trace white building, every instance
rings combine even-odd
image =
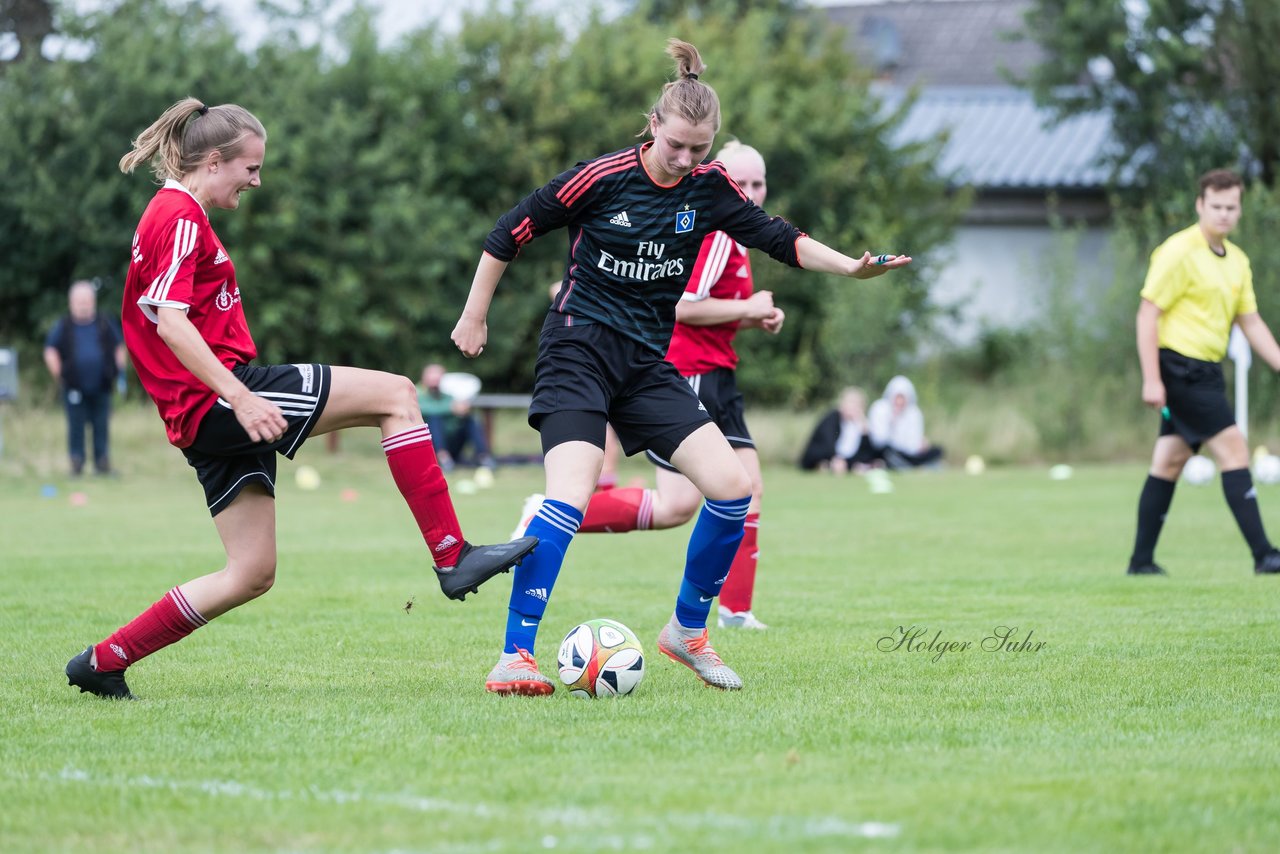
[[[1043,55],[1034,41],[1014,38],[1023,31],[1027,0],[902,0],[828,7],[825,14],[848,31],[848,48],[879,75],[878,89],[888,105],[902,100],[913,90],[919,95],[899,133],[902,141],[949,135],[938,167],[956,186],[972,186],[974,201],[940,263],[930,296],[937,305],[958,307],[959,321],[944,325],[942,331],[959,344],[971,341],[985,327],[1016,327],[1045,309],[1047,269],[1070,272],[1075,289],[1087,291],[1111,282],[1106,174],[1100,160],[1110,144],[1110,123],[1104,114],[1083,115],[1055,124],[1050,111],[1036,107],[1029,92],[1010,83],[1008,75],[1025,74]],[[1055,220],[1076,230],[1078,239],[1070,246],[1052,226]],[[1057,258],[1067,248],[1074,258]]]

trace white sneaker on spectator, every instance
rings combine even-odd
[[[540,493],[534,493],[526,498],[520,512],[520,520],[510,536],[512,540],[518,539],[524,536],[529,525],[545,499],[544,495]]]

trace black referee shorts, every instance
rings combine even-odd
[[[229,405],[221,397],[202,419],[193,445],[182,449],[204,489],[210,514],[216,517],[250,483],[261,483],[274,496],[278,453],[291,459],[313,429],[326,403],[330,388],[330,366],[317,364],[292,365],[240,366],[232,371],[250,390],[280,407],[288,424],[284,436],[275,442],[253,442],[239,423]]]
[[[718,368],[704,374],[685,377],[686,381],[705,407],[711,419],[720,429],[733,448],[755,448],[754,442],[746,425],[743,394],[737,389],[735,371],[727,368]],[[652,463],[660,467],[672,471],[678,471],[667,459],[650,450],[646,453]]]
[[[566,441],[585,440],[604,448],[605,419],[612,425],[627,456],[650,449],[668,458],[686,437],[712,419],[686,381],[661,354],[601,323],[565,325],[565,315],[551,312],[542,330],[529,423],[541,433],[544,452]]]
[[[1179,435],[1197,452],[1203,442],[1236,423],[1234,412],[1226,396],[1225,381],[1221,364],[1191,358],[1169,349],[1160,349],[1159,356],[1161,378],[1166,390],[1166,400],[1170,418],[1161,417],[1159,436]]]

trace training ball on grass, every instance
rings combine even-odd
[[[1213,479],[1216,473],[1216,466],[1210,458],[1202,455],[1194,455],[1185,463],[1181,476],[1183,480],[1192,485],[1204,485]]]
[[[869,490],[873,494],[888,494],[893,492],[894,487],[891,479],[888,473],[883,469],[875,468],[866,472],[865,477]]]
[[[1264,484],[1274,484],[1280,481],[1280,456],[1268,454],[1254,461],[1254,476],[1257,481]]]
[[[1073,470],[1071,466],[1067,464],[1058,464],[1051,467],[1049,471],[1049,476],[1052,480],[1061,481],[1070,479],[1073,475]]]
[[[569,631],[560,645],[557,661],[559,676],[572,696],[586,698],[627,695],[640,684],[644,674],[644,655],[640,642],[632,631],[620,623],[607,619],[593,619],[578,625]]]
[[[985,461],[980,455],[971,455],[966,459],[964,468],[966,472],[971,475],[981,475],[985,470]]]
[[[321,479],[320,475],[316,469],[307,465],[303,465],[298,467],[295,473],[295,481],[298,488],[307,491],[312,491],[318,489],[321,483]]]

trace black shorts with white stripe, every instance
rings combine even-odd
[[[238,366],[232,371],[252,392],[277,404],[287,421],[286,433],[275,442],[253,442],[239,423],[229,404],[221,398],[202,419],[194,443],[183,451],[204,489],[210,513],[215,516],[228,506],[246,485],[260,482],[271,495],[275,495],[276,453],[292,458],[313,429],[328,399],[331,379],[330,366],[317,364]]]

